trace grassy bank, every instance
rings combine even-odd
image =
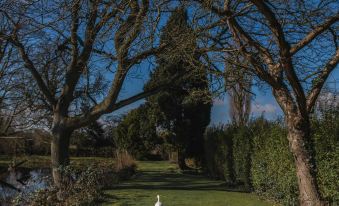
[[[14,159],[17,163],[26,160],[26,162],[25,163],[21,165],[21,167],[30,168],[49,168],[51,165],[51,161],[50,156],[38,156],[34,155],[30,156],[23,156],[13,157],[1,155],[0,158],[0,167],[8,167],[8,166]],[[103,164],[108,164],[112,163],[113,165],[113,159],[101,157],[71,157],[71,164],[81,168],[92,164],[98,165]]]

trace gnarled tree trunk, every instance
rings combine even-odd
[[[65,180],[63,176],[62,168],[68,165],[69,165],[69,149],[70,137],[73,131],[64,127],[56,126],[55,125],[52,131],[53,136],[51,146],[51,152],[52,172],[53,180],[55,185],[60,188]]]
[[[286,120],[288,128],[288,136],[289,146],[294,158],[296,173],[298,181],[299,193],[299,201],[301,206],[319,206],[324,204],[321,200],[317,184],[315,169],[315,161],[313,155],[313,146],[310,138],[310,125],[308,117],[303,117],[299,114],[290,113],[289,115],[286,115]]]

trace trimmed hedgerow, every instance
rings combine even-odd
[[[339,203],[339,109],[334,111],[328,111],[323,114],[321,119],[315,120],[312,122],[313,128],[312,126],[313,139],[315,146],[316,154],[315,158],[317,163],[317,175],[319,187],[321,194],[323,198],[331,203]]]
[[[251,188],[250,172],[251,168],[251,164],[252,144],[252,138],[253,136],[250,131],[248,127],[238,127],[233,130],[234,131],[232,136],[233,142],[233,154],[234,172],[236,180],[236,183],[239,184],[244,185],[244,189],[246,190],[250,190]]]
[[[244,185],[246,190],[250,190],[251,186],[250,176],[251,142],[252,135],[247,127],[238,127],[231,125],[226,126],[217,126],[211,127],[206,130],[205,137],[206,165],[207,171],[209,175],[216,178],[225,180],[227,183],[232,184]]]
[[[215,178],[225,180],[229,184],[234,184],[234,179],[232,151],[232,138],[229,134],[231,133],[232,128],[228,127],[220,126],[214,126],[216,127],[211,127],[206,130],[204,138],[204,142],[205,160],[206,164],[205,166],[207,171],[209,175]]]
[[[293,157],[289,150],[286,130],[278,123],[264,123],[264,127],[256,127],[253,139],[253,150],[252,159],[251,178],[254,191],[265,198],[274,200],[282,203],[285,205],[292,205],[297,203],[298,190],[297,183],[297,179],[295,173],[295,169],[293,161]]]
[[[228,125],[209,128],[206,132],[205,139],[206,163],[207,170],[210,175],[217,178],[222,179],[229,183],[248,186],[244,189],[250,189],[265,198],[287,205],[298,205],[298,186],[293,156],[290,151],[287,136],[287,130],[282,122],[270,122],[260,118],[251,122],[247,128],[238,128]],[[317,177],[321,196],[330,203],[339,202],[339,116],[332,112],[321,117],[312,121],[312,141],[315,147],[315,157],[317,169]]]

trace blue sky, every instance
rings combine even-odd
[[[279,106],[272,95],[270,88],[266,86],[266,88],[264,89],[256,87],[251,88],[254,94],[251,107],[252,111],[251,117],[255,117],[259,116],[263,114],[266,118],[272,120],[284,116]],[[120,94],[119,98],[124,99],[143,91],[143,85],[148,81],[149,77],[149,71],[153,69],[154,65],[151,66],[149,62],[145,61],[135,68],[132,68],[132,74],[128,77],[124,83],[123,88]],[[228,102],[227,97],[220,99],[214,99],[214,103],[211,114],[211,124],[215,124],[226,123],[229,121],[229,113]],[[328,79],[327,83],[327,87],[338,91],[339,83],[339,71],[338,66]],[[141,100],[125,107],[119,110],[114,112],[113,115],[119,115],[125,113],[131,109],[138,107],[138,106],[145,101]],[[165,21],[160,24],[165,24]]]
[[[270,88],[267,87],[263,89],[257,87],[253,87],[252,90],[254,94],[251,107],[252,111],[251,117],[255,117],[259,116],[263,114],[267,119],[273,120],[283,116],[282,112],[279,106],[272,95]],[[121,99],[137,94],[143,90],[143,85],[148,81],[149,77],[149,69],[147,64],[141,64],[137,70],[132,71],[132,75],[127,78],[123,86],[123,88],[120,94]],[[211,114],[211,124],[218,124],[225,123],[229,122],[229,112],[227,96],[223,98],[218,98],[214,99]],[[339,71],[337,67],[328,80],[327,86],[337,91],[339,84]],[[145,100],[141,100],[118,110],[114,112],[113,115],[120,115],[125,113],[134,108],[137,108]],[[139,78],[135,78],[136,75]]]
[[[253,88],[255,94],[257,94],[253,97],[252,104],[252,117],[260,116],[262,114],[269,119],[275,119],[281,116],[282,112],[272,95],[270,90],[266,89],[265,91],[258,90],[257,88]],[[228,101],[227,96],[223,98],[218,98],[214,99],[211,114],[211,124],[215,124],[226,123],[229,121],[229,114]],[[124,98],[142,91],[142,87],[145,81],[138,79],[131,79],[126,81],[123,89],[121,94],[121,98]],[[144,102],[144,100],[141,100],[118,110],[114,112],[113,115],[118,115],[123,114],[134,108],[137,108],[140,104]]]
[[[255,117],[259,116],[263,114],[266,118],[272,120],[276,119],[281,116],[282,116],[282,112],[279,106],[276,102],[269,89],[267,89],[264,91],[260,90],[257,88],[253,88],[253,90],[255,94],[252,101],[251,106],[251,117]],[[226,123],[229,121],[229,117],[228,98],[226,97],[222,99],[215,99],[211,114],[211,124],[215,124]]]
[[[275,101],[271,93],[270,89],[259,89],[254,86],[253,91],[255,94],[252,101],[252,116],[255,117],[260,115],[264,113],[265,117],[269,119],[275,119],[282,115],[281,111],[278,104]],[[120,99],[127,98],[135,94],[142,92],[143,86],[148,80],[148,69],[146,69],[143,75],[142,72],[137,78],[131,77],[127,77],[122,90],[120,94]],[[211,124],[216,124],[225,123],[229,122],[228,101],[227,97],[214,99],[211,114]],[[138,107],[145,100],[141,100],[118,110],[114,112],[113,115],[120,115],[127,112],[132,109]],[[147,65],[141,65],[142,68]],[[141,71],[143,68],[138,69]]]
[[[283,116],[282,110],[280,108],[272,94],[271,90],[269,88],[263,89],[255,87],[251,89],[255,95],[252,101],[252,112],[251,117],[255,117],[259,116],[263,114],[267,119],[273,120]],[[214,104],[211,115],[212,116],[211,120],[211,124],[227,123],[229,120],[229,115],[228,108],[227,97],[223,99],[215,99]],[[332,92],[338,92],[339,88],[339,69],[338,65],[337,67],[330,76],[327,81],[326,87],[330,88]]]

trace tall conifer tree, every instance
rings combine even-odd
[[[178,151],[178,164],[181,169],[186,169],[185,158],[192,157],[201,162],[203,153],[203,134],[210,121],[210,117],[211,105],[209,96],[208,83],[206,69],[199,60],[200,56],[197,50],[197,39],[187,21],[187,14],[184,9],[178,8],[172,15],[162,32],[161,42],[169,46],[161,54],[157,56],[157,62],[158,66],[155,71],[151,74],[151,79],[145,87],[145,90],[155,87],[168,79],[175,79],[170,87],[155,95],[147,99],[153,106],[158,108],[159,113],[158,117],[160,126],[170,132],[172,137],[169,141]]]

